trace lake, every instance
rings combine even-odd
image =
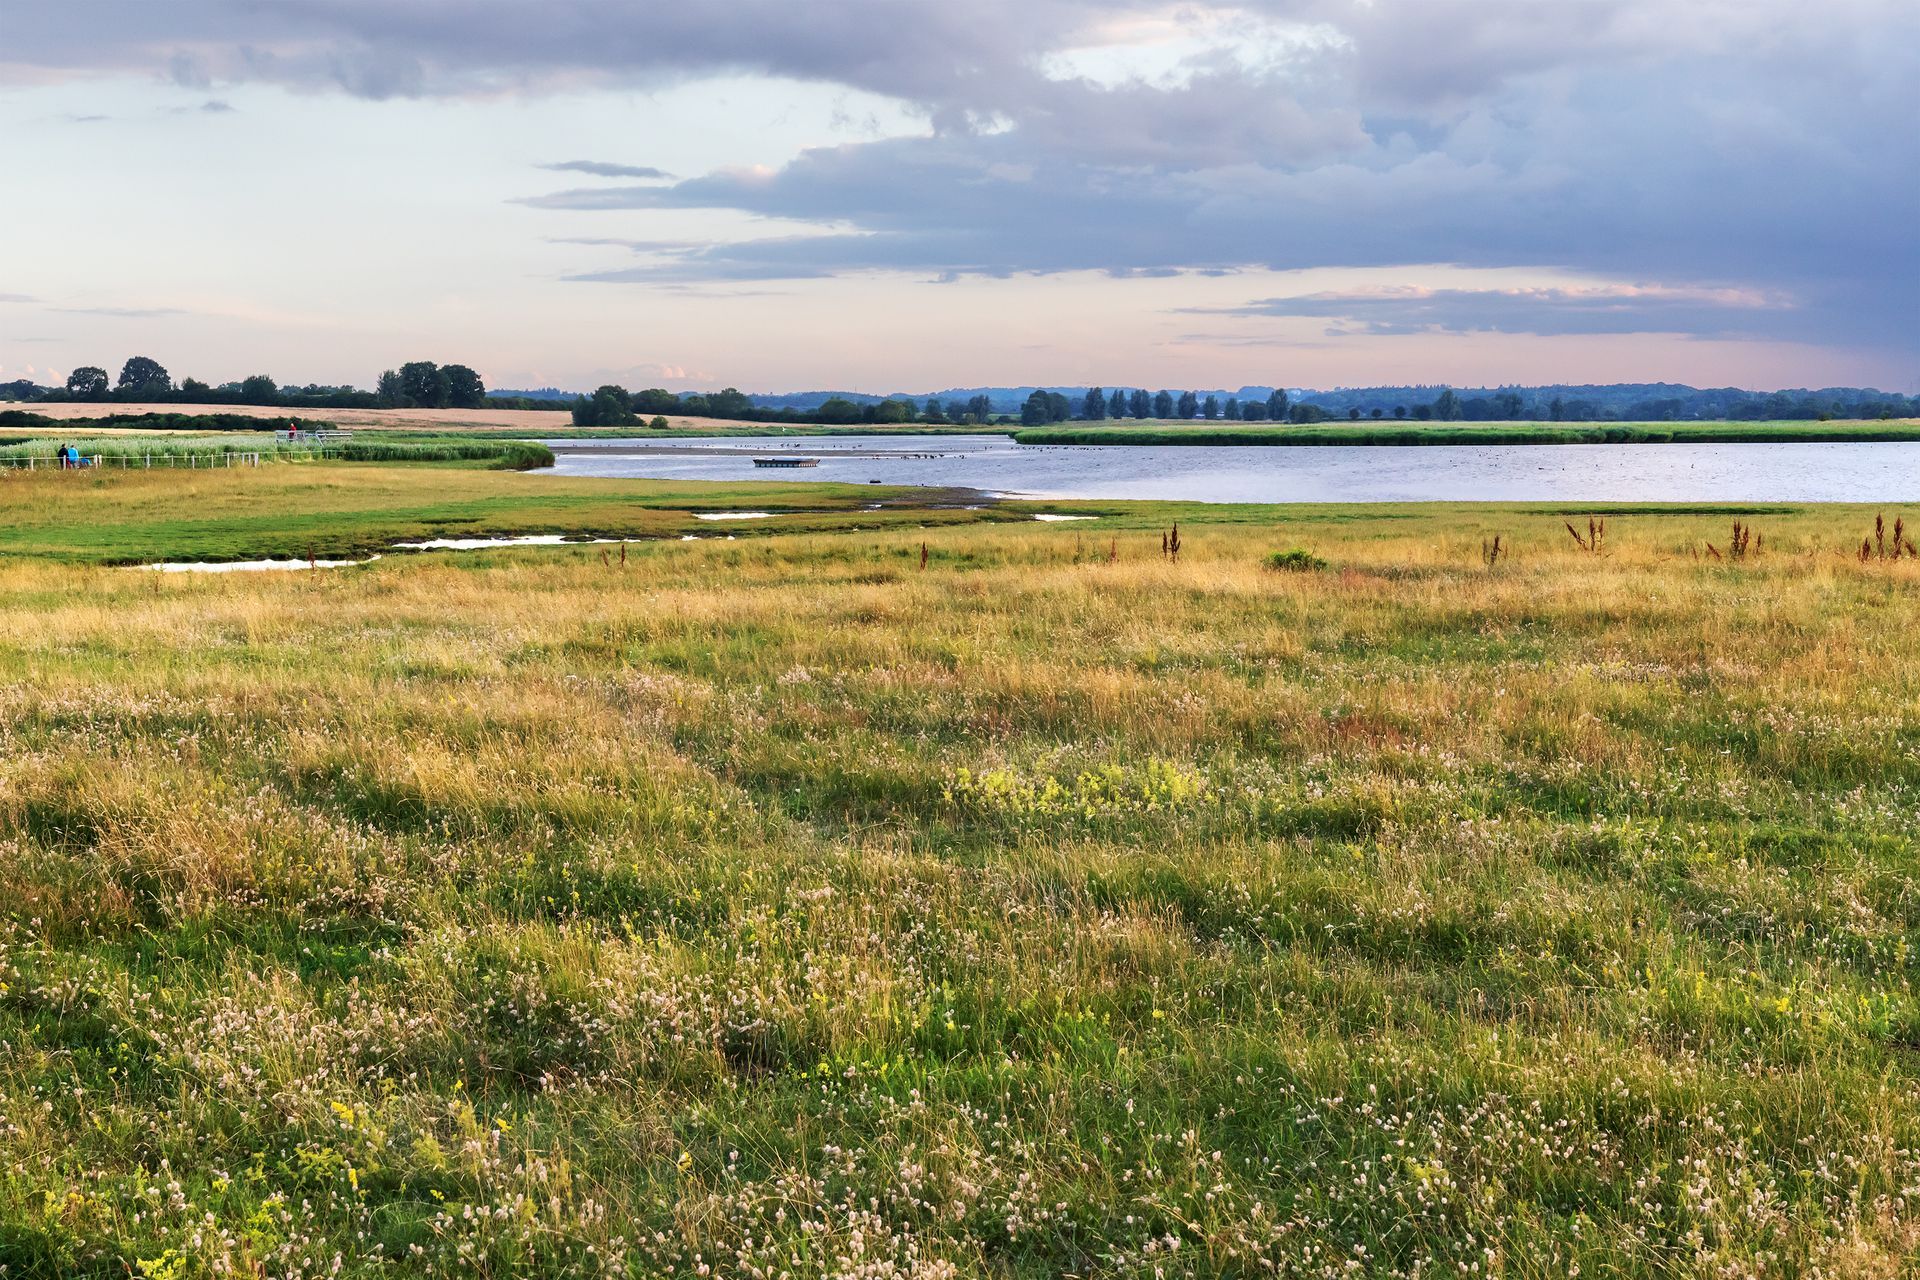
[[[1003,436],[872,436],[553,441],[557,475],[725,481],[830,482],[967,488],[1013,497],[1254,502],[1571,501],[1608,502],[1895,502],[1920,499],[1920,443],[1797,443],[1368,447],[1326,446],[1023,446]],[[754,467],[754,457],[816,457],[819,466],[798,469]]]

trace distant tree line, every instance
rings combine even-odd
[[[1755,393],[1734,388],[1700,389],[1670,384],[1522,387],[1460,391],[1449,387],[1380,387],[1299,393],[1273,388],[1244,388],[1238,393],[1183,390],[1042,388],[996,400],[987,392],[931,398],[830,396],[812,407],[766,403],[779,397],[752,397],[735,389],[683,395],[657,388],[633,392],[612,384],[585,395],[489,395],[480,374],[466,365],[415,361],[381,373],[372,393],[347,386],[281,386],[265,373],[214,386],[188,376],[176,384],[166,368],[147,356],[127,359],[116,379],[95,365],[74,369],[62,386],[47,388],[24,379],[0,383],[0,400],[223,404],[318,408],[501,408],[568,411],[581,426],[630,426],[657,418],[696,417],[776,424],[820,424],[852,426],[983,425],[1016,420],[1027,427],[1072,421],[1213,421],[1309,424],[1335,419],[1361,420],[1606,422],[1625,421],[1890,419],[1920,416],[1920,398],[1853,387]]]
[[[441,366],[429,361],[417,361],[402,365],[399,369],[383,371],[376,383],[375,399],[379,407],[396,408],[453,408],[476,409],[489,407],[489,398],[481,376],[469,367],[457,364]]]
[[[835,395],[811,410],[760,407],[750,396],[731,387],[714,393],[677,394],[657,388],[634,392],[610,383],[571,403],[573,423],[583,427],[631,426],[649,420],[663,429],[669,416],[694,417],[776,424],[874,425],[879,426],[918,424],[960,425],[989,423],[995,420],[990,398],[982,394],[950,406],[933,397],[923,402],[898,397],[864,405]]]
[[[444,408],[523,407],[517,402],[496,402],[489,397],[480,375],[465,365],[413,362],[382,374],[374,393],[343,385],[282,386],[264,373],[215,385],[187,376],[176,383],[167,369],[149,356],[134,356],[124,363],[116,380],[102,366],[84,366],[74,369],[60,387],[43,387],[24,379],[0,384],[0,400],[43,402],[110,402],[256,405],[296,408],[440,407]],[[563,408],[549,403],[533,407]]]

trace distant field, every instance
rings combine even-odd
[[[1920,420],[1803,422],[1595,423],[1448,423],[1363,420],[1306,425],[1262,423],[1182,422],[1069,423],[1013,430],[1014,439],[1029,444],[1202,445],[1398,445],[1655,443],[1670,442],[1726,443],[1745,442],[1920,441]]]
[[[65,403],[14,405],[10,407],[56,419],[76,421],[111,416],[153,413],[227,415],[330,423],[349,428],[503,431],[537,435],[572,428],[570,415],[565,411],[507,410],[285,408],[239,405],[138,404],[115,403]],[[740,426],[707,419],[683,418],[669,420],[679,427]]]
[[[89,419],[142,414],[227,415],[331,424],[350,429],[413,431],[461,431],[503,433],[533,437],[647,437],[661,434],[640,427],[576,430],[567,411],[522,410],[276,408],[267,406],[113,403],[8,404],[6,408],[82,425]],[[755,423],[674,415],[667,418],[672,433],[715,435],[917,434],[999,433],[990,427],[929,424],[824,426]]]
[[[1082,1277],[1885,1278],[1911,1273],[1920,1213],[1920,561],[1858,557],[1878,513],[1864,508],[1614,509],[1592,555],[1586,514],[1553,506],[1237,508],[1082,504],[1092,524],[1008,523],[1022,508],[944,512],[862,488],[569,481],[482,471],[313,464],[176,479],[141,473],[0,478],[0,1262],[8,1277],[634,1278],[672,1275],[840,1280]],[[419,532],[631,533],[636,544],[401,556],[337,571],[176,578],[89,563],[159,554],[300,554]],[[751,505],[783,518],[704,526],[693,514]],[[1733,520],[1759,531],[1734,560]]]

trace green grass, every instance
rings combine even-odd
[[[512,474],[488,468],[483,461],[470,465],[403,465],[338,462],[192,472],[177,470],[0,472],[0,555],[25,555],[81,563],[128,564],[172,560],[244,560],[288,557],[346,558],[385,551],[400,541],[537,534],[590,538],[666,539],[760,535],[774,527],[803,530],[931,526],[1027,518],[1021,505],[975,512],[935,491],[796,483],[707,484],[649,483]],[[351,448],[412,460],[469,453],[500,455],[504,442],[431,443],[393,446],[356,442]],[[696,519],[696,513],[731,509],[771,512],[776,520],[713,523]]]
[[[1859,442],[1920,440],[1920,421],[1625,423],[1460,423],[1363,420],[1306,425],[1262,423],[1076,423],[1020,429],[1011,434],[1022,444],[1249,445],[1503,445],[1640,443]]]
[[[1729,513],[1613,508],[1603,557],[1577,550],[1556,507],[1248,508],[1098,504],[1099,524],[1043,525],[826,486],[583,482],[461,468],[269,467],[167,488],[144,476],[0,482],[0,1261],[9,1277],[126,1276],[757,1276],[1901,1276],[1920,1245],[1920,632],[1920,563],[1856,555],[1873,510],[1793,506],[1750,513],[1766,550],[1738,564],[1710,560]],[[195,546],[295,553],[328,529],[350,545],[405,531],[535,528],[648,534],[615,559],[596,546],[394,558],[340,572],[173,578],[97,566]],[[690,511],[817,510],[821,526],[682,544]],[[1295,547],[1326,571],[1274,573],[1267,557]],[[1156,536],[1178,518],[1183,552],[1169,563]],[[1509,553],[1490,573],[1479,548],[1498,532]]]

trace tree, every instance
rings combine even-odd
[[[1102,387],[1090,387],[1084,399],[1081,416],[1087,421],[1103,421],[1107,416],[1107,399]]]
[[[1179,420],[1191,420],[1199,415],[1199,403],[1197,395],[1191,391],[1183,391],[1176,400],[1175,415]]]
[[[212,388],[205,382],[195,378],[187,377],[182,380],[179,386],[179,390],[182,395],[192,401],[204,400],[211,392]]]
[[[1124,393],[1117,388],[1110,396],[1108,406],[1108,415],[1116,420],[1126,416],[1127,404]]]
[[[1066,395],[1056,392],[1047,392],[1048,419],[1053,422],[1062,422],[1070,420],[1072,416],[1071,403]]]
[[[628,425],[636,421],[631,408],[631,397],[625,389],[616,385],[608,384],[600,387],[590,396],[575,401],[572,410],[572,419],[576,426],[592,427]]]
[[[399,372],[403,393],[412,407],[443,408],[449,406],[450,384],[445,372],[432,362],[418,361],[404,364]]]
[[[170,394],[174,388],[168,371],[155,360],[144,356],[137,356],[126,360],[120,373],[116,388],[117,394],[130,399],[160,399]]]
[[[1358,421],[1361,417],[1361,410],[1357,407],[1349,408],[1349,419],[1353,421]]]
[[[751,413],[753,406],[750,398],[735,388],[728,387],[707,396],[708,411],[712,416],[735,419],[744,418]]]
[[[966,409],[966,416],[975,423],[984,423],[990,421],[993,415],[992,403],[990,397],[984,394],[977,394],[969,398]]]
[[[1394,408],[1393,412],[1396,419],[1405,419],[1408,413],[1406,406],[1402,405]]]
[[[929,423],[942,423],[947,420],[944,407],[938,398],[929,398],[924,407],[924,420]]]
[[[1263,420],[1266,415],[1265,402],[1255,399],[1251,399],[1240,405],[1241,420],[1251,422]]]
[[[1220,409],[1217,397],[1209,394],[1201,405],[1201,416],[1210,421],[1219,417]]]
[[[873,407],[870,421],[879,424],[897,425],[913,421],[915,413],[914,405],[909,401],[887,399]]]
[[[257,374],[246,378],[240,383],[239,394],[244,403],[263,405],[274,404],[278,394],[278,388],[274,380],[269,375]]]
[[[455,364],[442,367],[441,372],[448,385],[448,405],[455,408],[476,409],[485,407],[487,400],[487,391],[479,374],[469,367]]]
[[[1223,416],[1227,421],[1236,421],[1241,420],[1241,406],[1237,397],[1229,397],[1226,403]]]
[[[1175,408],[1175,401],[1171,392],[1163,389],[1154,397],[1153,408],[1153,416],[1163,420],[1172,418]]]
[[[395,370],[386,370],[381,373],[378,379],[376,389],[376,398],[381,407],[396,408],[411,407],[399,372]]]
[[[862,412],[857,404],[842,397],[834,396],[825,400],[816,412],[821,421],[829,423],[853,423],[861,420]]]
[[[1022,407],[1020,417],[1022,425],[1027,426],[1043,425],[1051,421],[1051,415],[1047,392],[1037,389],[1027,398]]]
[[[1143,388],[1131,392],[1128,398],[1128,409],[1131,416],[1136,419],[1144,419],[1152,416],[1152,397]]]
[[[73,399],[94,401],[106,399],[109,387],[108,375],[104,369],[92,366],[85,366],[72,370],[64,384],[68,393]]]
[[[1275,389],[1267,399],[1267,416],[1272,420],[1278,422],[1287,420],[1290,407],[1290,401],[1286,392],[1281,389]]]
[[[1383,418],[1383,410],[1377,407],[1371,410],[1371,417],[1376,420]]]
[[[13,401],[25,401],[34,399],[39,391],[38,386],[28,379],[20,379],[0,384],[0,400]]]
[[[1444,390],[1432,405],[1432,416],[1436,419],[1446,421],[1458,421],[1464,416],[1460,399],[1451,388]]]

